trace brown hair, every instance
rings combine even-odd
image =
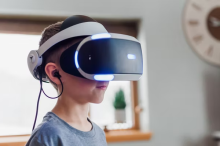
[[[45,67],[47,63],[52,62],[58,65],[59,65],[59,62],[60,56],[63,50],[67,49],[69,47],[73,44],[74,44],[76,39],[83,38],[81,37],[76,37],[78,38],[73,38],[65,40],[61,42],[60,42],[52,47],[47,51],[43,54],[43,58],[42,69],[44,75],[46,75],[50,82],[56,90],[58,90],[57,85],[53,82],[50,79],[45,72]],[[44,29],[43,33],[42,31],[42,36],[40,41],[39,44],[40,46],[53,36],[61,31],[60,29],[63,22],[57,22],[57,23],[50,25]]]

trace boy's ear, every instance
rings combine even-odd
[[[52,82],[53,82],[57,85],[61,84],[60,83],[59,79],[55,76],[54,77],[54,73],[57,71],[58,73],[58,68],[56,64],[54,63],[47,63],[45,67],[45,72]]]

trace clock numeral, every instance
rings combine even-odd
[[[196,10],[201,11],[203,9],[201,7],[194,3],[192,5]]]
[[[213,52],[213,46],[210,46],[206,52],[208,56],[212,56]]]
[[[195,26],[199,24],[200,23],[196,20],[190,20],[189,23],[191,26]]]
[[[202,35],[197,35],[199,36],[195,36],[193,39],[196,43],[200,43],[198,42],[202,41],[203,37]]]

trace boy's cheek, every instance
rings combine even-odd
[[[65,82],[66,80],[67,84],[72,86],[73,87],[82,88],[80,89],[84,88],[95,87],[96,85],[96,81],[94,81],[78,77],[76,77],[72,75],[69,75],[67,76]]]
[[[96,82],[92,81],[80,81],[82,82],[78,82],[78,88],[85,89],[89,89],[87,90],[94,89],[96,86]]]

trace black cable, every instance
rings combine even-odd
[[[58,78],[61,84],[62,88],[62,90],[59,96],[55,97],[49,97],[44,91],[42,87],[42,90],[43,92],[45,96],[46,96],[51,99],[55,99],[61,96],[63,92],[63,85],[61,80],[58,76]]]
[[[42,87],[42,75],[40,70],[39,68],[40,73],[39,74],[40,80],[39,78],[40,82],[40,90],[38,98],[36,111],[35,118],[33,126],[32,131],[34,130],[37,118],[38,114],[38,110],[41,93]]]
[[[42,90],[45,95],[46,96],[51,99],[55,99],[61,96],[63,92],[63,84],[60,78],[61,77],[58,73],[58,76],[54,76],[58,78],[61,84],[62,88],[62,90],[59,96],[55,97],[50,97],[47,95],[46,94],[43,89],[42,82],[42,73],[40,65],[38,69],[40,84],[40,90],[38,98],[36,111],[35,118],[32,130],[33,131],[35,127],[38,114],[39,103]]]

